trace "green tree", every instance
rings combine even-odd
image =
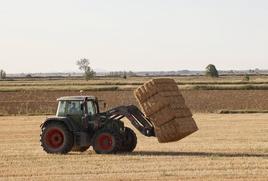
[[[210,64],[206,67],[206,75],[212,77],[219,77],[218,71],[215,66],[216,65]]]
[[[6,79],[6,72],[5,71],[1,69],[0,72],[0,79]]]
[[[96,73],[94,71],[90,66],[90,63],[88,59],[84,58],[79,60],[75,63],[80,67],[78,68],[84,72],[85,79],[88,80],[93,79]]]

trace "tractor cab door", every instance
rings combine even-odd
[[[85,102],[81,105],[83,105],[81,109],[82,110],[83,110],[84,116],[87,116],[82,118],[87,120],[86,121],[90,124],[93,124],[93,116],[98,113],[98,108],[95,102],[96,101],[91,100],[87,100],[86,102],[86,106],[85,103]]]
[[[88,101],[87,102],[87,112],[89,116],[92,116],[96,114],[97,112],[97,108],[94,101],[90,100]]]

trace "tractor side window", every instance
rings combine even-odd
[[[89,115],[93,115],[96,114],[96,109],[94,103],[92,101],[88,101],[87,104],[88,109],[88,113]]]

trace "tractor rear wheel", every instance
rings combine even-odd
[[[121,147],[122,143],[122,139],[119,133],[116,133],[118,132],[107,129],[104,129],[97,131],[93,137],[93,147],[94,151],[98,154],[113,154],[118,152]]]
[[[122,146],[120,150],[122,152],[131,152],[136,148],[137,142],[137,138],[135,132],[131,129],[127,127],[125,127],[124,138],[123,137],[123,142]]]
[[[72,148],[74,143],[72,134],[64,124],[55,122],[53,122],[43,127],[40,136],[40,141],[44,151],[45,151],[48,153],[61,154],[65,154],[69,152]]]

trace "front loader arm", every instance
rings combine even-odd
[[[149,137],[151,136],[155,136],[154,128],[150,120],[147,118],[145,116],[136,106],[132,105],[128,106],[120,106],[107,111],[106,114],[111,120],[115,119],[119,120],[125,117],[131,122],[134,127],[144,135]]]

